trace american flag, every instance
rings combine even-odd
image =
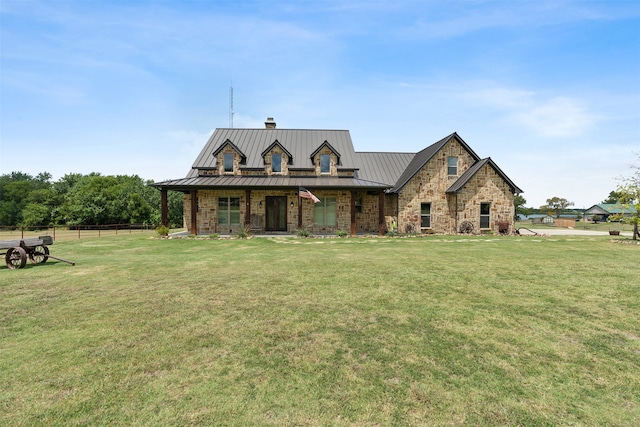
[[[299,195],[301,198],[305,198],[310,199],[315,203],[319,203],[321,199],[319,199],[309,191],[303,187],[299,187]]]

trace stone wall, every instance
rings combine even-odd
[[[246,208],[246,190],[197,190],[197,234],[234,234],[244,227]],[[333,234],[338,230],[351,231],[351,191],[328,191],[314,190],[313,193],[318,197],[336,197],[336,225],[330,226],[314,225],[315,204],[310,199],[301,199],[302,205],[302,228],[308,229],[314,234]],[[262,219],[263,231],[266,223],[266,196],[287,196],[287,231],[293,234],[298,227],[298,207],[299,199],[297,190],[252,190],[250,194],[251,205],[249,213],[260,215]],[[361,212],[356,212],[356,232],[365,232],[378,233],[378,195],[369,195],[364,192],[355,197],[361,197],[362,203]],[[240,197],[240,225],[226,226],[222,229],[218,224],[217,210],[219,197]],[[184,194],[184,228],[191,232],[191,194]]]
[[[499,222],[505,222],[509,224],[509,232],[513,231],[513,225],[515,213],[514,197],[509,187],[499,175],[489,165],[485,165],[474,177],[457,196],[458,212],[457,224],[458,228],[463,221],[467,221],[473,224],[474,232],[482,232],[491,231],[497,233],[499,232]],[[489,229],[480,229],[480,207],[481,203],[490,203],[490,212]]]
[[[399,232],[404,233],[412,229],[417,232],[426,231],[421,229],[421,203],[431,203],[431,231],[438,233],[450,234],[455,232],[455,206],[451,199],[445,192],[475,161],[469,153],[455,139],[451,139],[403,188],[398,197],[399,208],[398,219]],[[447,172],[448,168],[447,161],[448,156],[458,156],[458,174],[450,177]]]
[[[498,222],[505,221],[512,225],[514,214],[514,196],[505,182],[490,166],[485,165],[458,194],[447,195],[446,191],[475,161],[467,151],[453,138],[407,183],[398,196],[398,228],[401,233],[412,231],[455,234],[464,220],[473,223],[475,232],[490,231],[498,232]],[[486,230],[480,230],[480,204],[490,202],[490,227]],[[421,228],[421,203],[431,203],[431,227],[427,229]],[[458,157],[458,174],[450,177],[447,172],[447,159],[450,155]]]

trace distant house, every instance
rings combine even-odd
[[[624,217],[630,217],[636,214],[635,208],[631,206],[627,207],[616,204],[596,204],[591,207],[584,212],[584,215],[591,217],[596,216],[600,216],[601,220],[607,221],[611,215],[620,215]]]
[[[381,152],[356,152],[348,130],[277,129],[274,119],[268,118],[263,129],[220,128],[215,130],[196,159],[185,178],[153,183],[162,193],[162,222],[167,223],[166,191],[183,191],[185,227],[193,234],[234,233],[245,227],[261,233],[293,232],[297,229],[307,229],[316,234],[329,234],[341,230],[356,233],[382,233],[393,228],[402,233],[508,232],[512,227],[515,210],[514,195],[522,192],[491,159],[478,156],[456,132],[415,153]],[[310,192],[316,200],[309,199]]]

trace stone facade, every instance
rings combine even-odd
[[[314,234],[334,234],[339,230],[349,231],[351,226],[351,191],[318,191],[313,194],[320,198],[336,198],[336,225],[315,225],[315,205],[310,199],[299,199],[297,191],[281,191],[275,190],[250,190],[250,214],[261,216],[262,228],[252,230],[259,233],[265,231],[266,206],[266,197],[277,196],[286,196],[286,232],[293,233],[298,229],[299,202],[302,202],[302,228],[310,230]],[[196,216],[197,234],[235,234],[246,227],[245,223],[247,198],[244,190],[233,190],[197,190],[197,212]],[[366,193],[359,193],[363,199],[361,207],[356,206],[356,233],[378,233],[378,196],[367,195]],[[220,225],[218,218],[218,201],[219,197],[240,197],[240,219],[238,224]],[[191,194],[184,194],[184,228],[190,231],[191,205]]]
[[[465,220],[473,225],[473,232],[499,232],[499,222],[505,222],[512,224],[515,213],[514,196],[506,182],[488,165],[484,166],[458,194],[447,194],[446,190],[474,163],[474,158],[453,138],[405,185],[398,197],[398,220],[399,232],[421,232],[454,234],[460,231],[460,225]],[[480,203],[490,203],[489,228],[480,228]],[[421,227],[421,203],[430,203],[430,227]],[[448,175],[448,157],[457,157],[457,175]]]
[[[423,233],[454,234],[463,230],[475,233],[512,232],[515,211],[513,194],[520,191],[489,158],[481,159],[455,133],[415,155],[414,160],[408,158],[394,177],[382,174],[383,178],[364,177],[349,138],[348,145],[329,144],[326,140],[315,148],[310,146],[303,156],[278,138],[267,147],[261,146],[262,137],[252,138],[256,145],[239,145],[220,139],[214,161],[198,164],[198,179],[215,179],[216,183],[190,184],[178,188],[184,192],[184,225],[190,232],[198,234],[234,234],[248,227],[255,233],[274,231],[293,233],[300,227],[316,234],[334,234],[339,230],[355,233],[376,233],[393,230],[403,233]],[[299,182],[304,182],[323,203],[317,204],[298,196]],[[230,209],[225,216],[218,212],[221,198],[239,198],[239,209]],[[330,155],[329,173],[321,173],[321,155]],[[233,154],[233,171],[225,171],[224,154]],[[280,172],[273,170],[274,154],[281,157]],[[429,224],[423,223],[422,208],[429,206]],[[386,163],[380,161],[374,165],[384,172]],[[238,176],[247,179],[247,185],[239,184]],[[255,177],[269,179],[256,184]],[[196,194],[197,200],[192,204],[191,195]],[[350,154],[339,157],[338,151]],[[218,180],[228,175],[229,181]],[[192,216],[192,205],[196,210]]]

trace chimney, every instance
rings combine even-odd
[[[276,127],[276,123],[272,117],[268,117],[265,123],[265,128],[268,129],[275,129]]]

